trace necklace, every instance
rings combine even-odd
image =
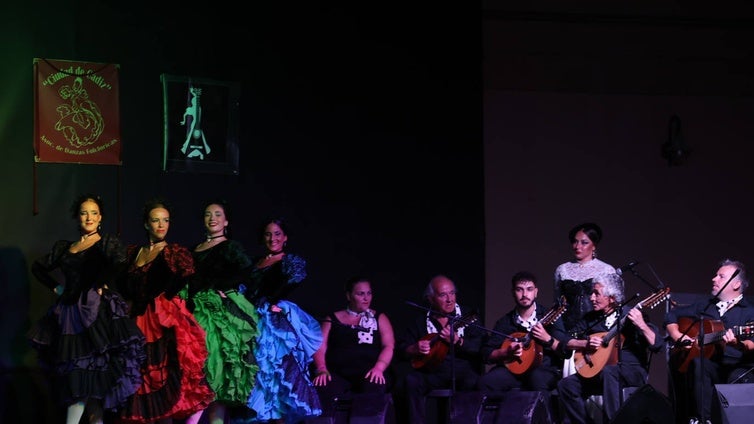
[[[206,238],[206,242],[210,242],[211,240],[223,237],[225,237],[225,234],[218,235],[216,236],[212,236],[208,234]]]
[[[165,238],[158,240],[150,240],[150,243],[149,250],[151,250],[155,247],[161,243],[165,242]]]
[[[95,235],[98,234],[98,231],[94,231],[94,232],[88,234],[84,234],[81,236],[81,240],[82,242]]]
[[[266,255],[266,259],[269,259],[273,257],[274,256],[284,253],[282,250],[281,251],[275,252],[271,252]]]

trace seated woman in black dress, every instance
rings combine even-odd
[[[367,393],[385,393],[390,390],[393,380],[393,376],[390,367],[394,349],[394,335],[392,326],[387,316],[370,308],[373,296],[370,280],[360,277],[353,277],[345,284],[345,296],[348,302],[346,308],[329,314],[321,324],[323,339],[321,347],[314,355],[314,376],[313,380],[323,404],[327,404],[334,396],[350,393],[356,394]]]

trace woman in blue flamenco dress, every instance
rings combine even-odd
[[[298,423],[306,418],[321,415],[322,411],[318,395],[309,376],[309,366],[322,341],[322,335],[319,322],[297,305],[285,298],[306,278],[306,261],[299,256],[287,253],[283,250],[288,239],[282,219],[273,219],[266,222],[261,233],[261,238],[268,252],[256,261],[251,269],[249,286],[242,288],[246,295],[255,305],[260,319],[259,324],[260,331],[254,352],[259,367],[254,388],[246,405],[257,414],[249,420],[237,420],[236,422],[255,422]]]
[[[50,252],[32,263],[32,274],[43,284],[59,296],[47,312],[29,331],[28,337],[32,347],[36,349],[41,367],[51,374],[53,391],[66,408],[66,424],[78,424],[86,411],[89,423],[103,423],[104,411],[114,412],[121,408],[141,384],[140,368],[145,357],[144,347],[145,337],[128,314],[128,306],[119,293],[110,287],[126,265],[125,250],[117,236],[100,233],[103,203],[99,195],[87,194],[76,198],[71,207],[72,216],[78,223],[80,238],[74,241],[62,240],[56,242]],[[63,282],[58,282],[57,271],[63,274]]]

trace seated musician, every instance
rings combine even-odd
[[[425,291],[424,295],[429,304],[429,310],[420,314],[416,320],[408,324],[398,341],[397,353],[403,355],[405,359],[410,359],[412,368],[405,375],[402,386],[397,391],[401,394],[394,397],[398,418],[405,418],[411,423],[426,423],[425,395],[433,389],[450,389],[454,387],[457,391],[475,391],[479,376],[481,362],[479,350],[486,334],[483,328],[473,323],[478,319],[473,309],[462,307],[456,302],[456,285],[446,276],[439,275],[432,278]]]
[[[743,295],[749,283],[747,278],[744,264],[738,261],[727,259],[720,262],[718,270],[712,280],[711,296],[702,298],[690,305],[673,309],[666,314],[665,325],[670,341],[674,343],[671,352],[670,368],[685,374],[691,381],[691,386],[687,388],[694,394],[692,413],[697,414],[689,419],[692,424],[710,422],[714,395],[714,384],[742,382],[739,378],[754,366],[754,333],[751,326],[754,322],[754,306]],[[698,337],[704,334],[705,345],[713,344],[714,348],[700,348]]]
[[[566,343],[567,347],[574,350],[574,363],[577,373],[560,380],[557,385],[561,406],[572,423],[589,423],[586,408],[586,399],[592,395],[603,395],[604,417],[611,422],[621,407],[622,387],[645,385],[648,373],[648,351],[657,352],[663,347],[663,338],[659,335],[657,326],[650,323],[643,307],[655,298],[654,294],[630,309],[621,306],[624,301],[624,282],[618,274],[611,273],[597,276],[593,279],[590,300],[593,306],[593,311],[587,313],[575,326],[576,333],[582,337],[569,339]]]
[[[500,394],[515,388],[526,390],[541,391],[547,394],[555,387],[562,374],[564,352],[562,348],[569,337],[565,331],[561,317],[567,305],[556,304],[550,309],[536,302],[538,292],[536,276],[523,270],[512,277],[511,290],[516,306],[496,322],[491,335],[481,349],[481,353],[486,362],[496,365],[480,378],[479,390],[488,394]]]

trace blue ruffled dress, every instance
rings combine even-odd
[[[285,254],[281,260],[265,268],[252,267],[249,289],[241,288],[256,306],[259,319],[259,334],[254,352],[259,369],[256,375],[256,382],[246,405],[256,413],[256,417],[235,419],[233,423],[250,422],[261,422],[284,417],[287,423],[296,423],[305,418],[321,415],[322,410],[318,395],[309,376],[309,366],[322,342],[322,335],[319,322],[296,304],[283,298],[301,283],[306,276],[306,263],[304,259],[292,254]],[[276,313],[271,310],[272,305],[276,305],[282,310]]]

